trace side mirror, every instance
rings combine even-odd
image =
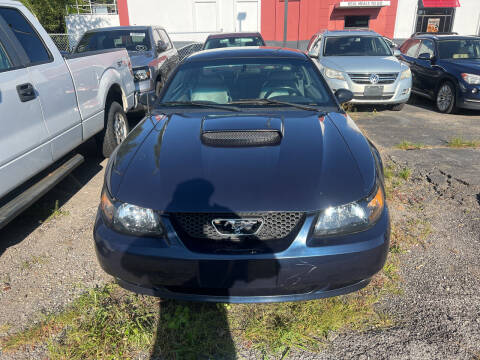
[[[398,49],[394,49],[393,51],[393,55],[397,57],[402,55],[402,52]]]
[[[319,59],[318,58],[318,54],[315,53],[310,51],[307,55],[311,58]]]
[[[432,59],[432,57],[430,53],[421,53],[420,55],[419,53],[418,59],[423,60],[431,61]]]
[[[158,52],[162,52],[166,50],[167,50],[168,46],[163,40],[159,40],[157,43],[157,50]]]
[[[354,96],[352,92],[350,90],[344,89],[339,89],[335,92],[335,96],[340,104],[342,104],[348,102],[352,100]]]
[[[157,98],[157,97],[154,93],[150,93],[147,92],[143,93],[139,96],[138,101],[141,104],[145,106],[151,106],[156,102]]]

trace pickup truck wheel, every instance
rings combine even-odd
[[[441,84],[437,92],[436,100],[436,104],[438,111],[449,114],[455,112],[455,98],[456,94],[454,85],[448,81]]]
[[[104,157],[109,157],[117,146],[126,138],[129,132],[129,127],[127,117],[124,111],[122,106],[117,102],[112,102],[109,107],[107,111],[106,126],[103,132],[102,152]]]

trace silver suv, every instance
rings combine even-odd
[[[326,80],[333,91],[343,88],[348,89],[353,92],[354,96],[352,103],[375,104],[384,104],[391,105],[391,109],[398,111],[402,109],[411,94],[412,78],[409,66],[401,62],[395,57],[395,52],[378,33],[367,30],[352,31],[344,30],[342,31],[325,31],[316,33],[310,41],[307,50],[309,56],[315,60]]]

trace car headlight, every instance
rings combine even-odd
[[[383,211],[385,202],[383,190],[380,184],[370,196],[363,200],[336,207],[329,207],[320,213],[316,222],[314,232],[314,236],[325,236],[334,235],[357,232],[364,230],[375,224],[380,217]]]
[[[104,220],[107,225],[120,232],[141,236],[145,235],[162,236],[164,232],[160,217],[154,210],[137,206],[135,205],[112,200],[108,193],[108,189],[104,188],[101,197],[100,210]]]
[[[461,75],[464,81],[471,85],[476,85],[480,84],[480,75],[471,74],[467,73],[462,73]]]
[[[342,72],[340,71],[339,71],[325,67],[324,69],[324,73],[326,77],[334,79],[345,80],[345,79]]]
[[[411,72],[410,68],[409,68],[405,69],[405,70],[401,72],[400,80],[401,78],[401,80],[411,78],[412,75]]]
[[[143,81],[150,79],[151,75],[150,70],[148,67],[143,67],[145,68],[137,68],[133,69],[134,79],[136,82]]]

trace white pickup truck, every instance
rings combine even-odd
[[[134,107],[135,85],[129,55],[125,49],[90,52],[63,57],[49,36],[35,17],[18,1],[0,0],[0,217],[0,228],[41,196],[83,161],[83,157],[77,154],[66,160],[65,155],[94,135],[100,143],[104,156],[109,156],[117,145],[125,138],[129,130],[126,112]]]

